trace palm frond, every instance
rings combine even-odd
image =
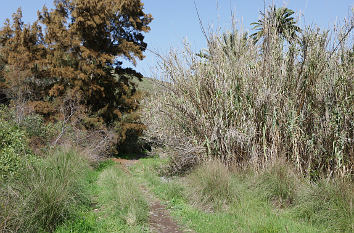
[[[250,23],[253,27],[252,29],[257,31],[250,35],[255,41],[256,44],[261,38],[265,36],[265,25],[270,25],[274,26],[276,31],[279,35],[290,43],[297,37],[297,33],[301,32],[301,28],[296,25],[297,22],[293,16],[295,13],[294,11],[286,7],[276,8],[276,6],[272,6],[265,12],[260,12],[261,18],[256,22]]]

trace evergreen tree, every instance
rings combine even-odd
[[[2,67],[1,74],[3,80],[2,85],[6,87],[6,92],[9,97],[17,101],[22,101],[26,99],[40,98],[42,88],[42,78],[39,76],[44,75],[45,72],[39,72],[40,63],[45,56],[46,52],[46,49],[41,40],[42,37],[41,28],[36,21],[33,25],[26,25],[22,20],[22,11],[19,9],[13,16],[13,22],[11,26],[9,19],[6,21],[5,25],[0,32],[0,41],[1,45],[0,50]]]
[[[151,15],[144,13],[143,4],[140,0],[54,0],[54,9],[50,10],[45,7],[38,13],[38,20],[31,25],[27,25],[22,22],[22,14],[20,9],[14,16],[11,25],[9,19],[0,32],[0,55],[6,67],[1,71],[8,95],[14,100],[18,99],[20,96],[39,113],[45,116],[55,118],[60,105],[72,103],[82,106],[86,109],[86,119],[88,127],[96,124],[107,125],[116,125],[123,133],[130,128],[137,127],[140,132],[143,127],[140,123],[135,125],[137,117],[127,116],[138,109],[139,96],[132,78],[136,77],[141,80],[142,75],[129,68],[122,68],[121,58],[131,61],[135,66],[137,59],[143,59],[146,46],[143,33],[150,31],[149,23],[153,20]]]

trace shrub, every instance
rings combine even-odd
[[[40,232],[44,231],[51,232],[60,224],[73,215],[80,204],[89,202],[88,195],[85,190],[83,180],[88,171],[88,162],[79,155],[73,149],[61,149],[54,152],[54,154],[43,160],[27,166],[19,175],[19,179],[11,179],[7,182],[2,183],[0,187],[0,232]]]
[[[35,114],[32,110],[20,105],[11,107],[0,105],[0,120],[6,122],[14,128],[19,129],[24,135],[20,137],[24,144],[28,145],[29,147],[34,153],[41,152],[41,150],[49,146],[53,140],[53,138],[59,134],[58,124],[54,124],[50,122],[45,122],[42,116]]]
[[[19,126],[25,130],[32,143],[32,147],[36,147],[39,148],[44,147],[50,144],[53,140],[53,138],[59,134],[58,125],[48,122],[44,122],[44,121],[43,117],[37,114],[27,114],[19,124]]]
[[[31,158],[31,154],[27,144],[28,142],[25,132],[17,127],[17,126],[1,119],[0,120],[0,180],[4,179],[17,174],[20,170],[24,168],[27,159],[28,160],[30,156]]]

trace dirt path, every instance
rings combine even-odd
[[[145,196],[149,204],[150,209],[149,214],[149,220],[150,228],[153,232],[162,233],[182,233],[182,232],[177,224],[171,217],[168,211],[165,206],[161,204],[161,202],[154,197],[147,189],[145,186],[141,186],[141,189]]]
[[[151,231],[155,233],[183,233],[180,228],[170,215],[166,207],[157,199],[152,195],[146,187],[142,185],[141,190],[144,195],[145,196],[149,206],[149,223]],[[134,160],[118,159],[112,159],[112,160],[122,165],[124,171],[130,174],[128,167],[138,162],[138,160]]]

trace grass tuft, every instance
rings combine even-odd
[[[338,179],[330,181],[324,179],[319,181],[315,184],[309,183],[301,189],[297,199],[297,204],[293,211],[296,216],[317,224],[325,225],[331,232],[353,232],[354,230],[353,200],[354,194],[354,186],[352,182],[345,181]]]
[[[297,193],[297,189],[300,181],[298,176],[296,176],[293,169],[288,165],[283,162],[276,162],[268,167],[257,176],[254,178],[256,179],[255,184],[261,196],[267,200],[273,202],[277,207],[281,207],[288,206],[294,203]]]
[[[187,194],[194,204],[205,209],[218,209],[225,206],[230,203],[236,199],[237,195],[232,185],[231,173],[229,171],[227,167],[218,161],[210,161],[199,167],[189,175],[187,177],[188,189]]]
[[[148,205],[142,194],[139,189],[138,185],[134,182],[133,178],[129,176],[115,166],[111,166],[104,170],[100,175],[98,179],[98,185],[100,189],[99,198],[100,202],[103,203],[102,209],[106,212],[111,214],[119,218],[123,224],[130,226],[144,225],[147,221],[148,213]]]
[[[11,179],[0,186],[0,232],[38,232],[45,231],[50,232],[54,231],[56,227],[68,219],[74,216],[78,208],[84,203],[89,203],[89,195],[85,189],[84,178],[87,174],[89,170],[88,161],[83,158],[74,149],[58,149],[53,155],[28,167],[16,178]]]

